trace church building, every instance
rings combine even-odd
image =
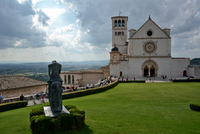
[[[137,30],[131,28],[128,33],[127,25],[128,17],[126,16],[117,16],[115,17],[111,17],[112,21],[112,49],[110,53],[110,61],[109,65],[110,71],[110,75],[118,77],[123,76],[126,78],[142,77],[151,76],[160,77],[164,75],[171,77],[181,77],[189,75],[188,71],[192,72],[188,68],[190,64],[190,58],[175,58],[171,57],[171,44],[170,29],[166,28],[162,29],[152,20],[150,16],[146,22]],[[128,35],[128,41],[126,40]]]

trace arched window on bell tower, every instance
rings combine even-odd
[[[113,59],[113,60],[117,60],[117,58],[114,54]]]
[[[122,20],[122,27],[125,27],[125,22],[126,21]]]
[[[117,27],[117,20],[115,20],[115,27]]]
[[[121,27],[121,20],[118,20],[118,26]]]

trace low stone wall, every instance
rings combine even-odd
[[[24,96],[31,95],[37,91],[40,93],[42,90],[42,92],[46,92],[47,87],[47,83],[46,85],[42,85],[27,87],[13,89],[1,90],[0,89],[0,94],[2,94],[4,98],[4,100],[10,98],[19,98],[21,95],[22,93]]]

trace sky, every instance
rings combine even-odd
[[[109,60],[109,53],[112,47],[112,34],[111,17],[116,16],[121,12],[120,16],[128,16],[128,30],[132,28],[137,30],[148,20],[149,14],[154,22],[163,29],[166,28],[171,28],[170,32],[172,45],[172,57],[186,57],[193,58],[200,57],[200,0],[0,0],[0,63],[7,62],[50,62],[53,60],[57,60],[58,62],[71,61],[105,60]]]

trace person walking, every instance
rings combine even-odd
[[[37,90],[36,93],[36,97],[39,101],[39,94]]]
[[[34,104],[35,102],[35,94],[33,92],[32,96]]]
[[[40,96],[41,98],[41,102],[45,101],[44,100],[44,95],[42,91],[41,92]]]

